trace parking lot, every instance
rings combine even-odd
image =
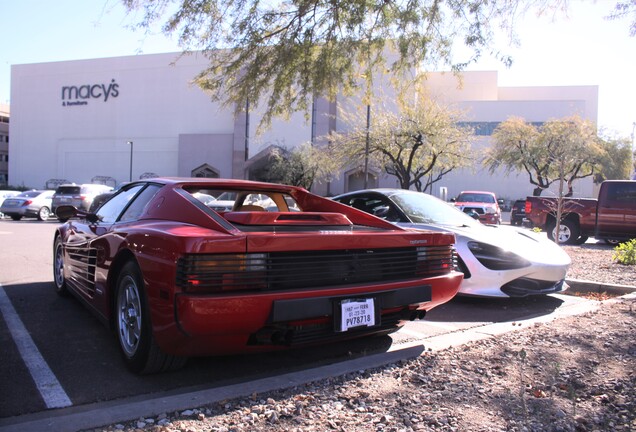
[[[52,240],[57,221],[14,221],[0,219],[0,257],[2,264],[0,283],[0,342],[3,348],[0,375],[3,390],[0,394],[0,425],[15,423],[20,416],[44,415],[52,410],[88,409],[98,404],[119,402],[168,394],[182,394],[196,390],[214,388],[297,371],[303,371],[327,364],[337,364],[351,359],[423,344],[425,348],[442,348],[467,337],[473,338],[481,332],[487,337],[491,324],[497,323],[509,330],[535,318],[549,319],[554,313],[585,303],[584,299],[562,295],[513,300],[457,299],[432,311],[425,320],[410,323],[391,337],[369,338],[346,343],[265,354],[191,359],[184,369],[177,372],[150,376],[137,376],[128,372],[121,360],[114,336],[75,299],[59,297],[52,287]]]

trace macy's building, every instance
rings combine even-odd
[[[308,141],[315,142],[332,130],[344,130],[345,126],[338,117],[338,103],[319,99],[314,104],[309,121],[299,112],[286,121],[276,119],[268,131],[257,136],[256,128],[260,120],[258,112],[247,111],[235,117],[234,111],[211,102],[208,96],[190,81],[206,64],[206,58],[195,54],[181,57],[176,53],[161,54],[19,65],[12,65],[9,184],[35,188],[52,187],[58,182],[88,183],[94,181],[115,183],[156,175],[164,176],[246,178],[267,160],[267,149],[274,144],[290,148]],[[462,88],[458,89],[457,80],[452,74],[432,73],[427,81],[432,93],[450,102],[467,113],[465,121],[475,128],[478,137],[473,147],[489,145],[491,133],[499,123],[514,115],[535,123],[577,114],[596,123],[598,102],[598,86],[534,87],[498,87],[496,72],[466,72]],[[446,188],[449,198],[466,189],[492,190],[499,196],[514,199],[532,194],[532,188],[525,174],[516,175],[490,174],[484,169],[477,167],[473,170],[454,171],[436,184],[433,193],[437,195],[440,187]],[[361,167],[353,167],[328,185],[316,185],[314,192],[331,195],[363,188],[364,174]],[[397,187],[395,178],[371,171],[368,186]],[[592,196],[593,188],[590,180],[577,183],[576,196]]]

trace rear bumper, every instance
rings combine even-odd
[[[9,208],[0,209],[0,213],[2,213],[8,216],[23,216],[21,217],[30,216],[37,216],[38,212],[38,209],[34,209],[26,207],[11,207]]]
[[[397,329],[407,320],[419,318],[426,311],[453,298],[458,291],[463,275],[457,271],[447,275],[414,281],[386,284],[287,292],[262,293],[245,295],[207,296],[178,295],[175,300],[175,315],[179,334],[155,330],[157,341],[164,351],[178,355],[210,355],[269,350],[304,344],[332,341],[378,333],[388,333]],[[342,299],[373,298],[376,309],[376,325],[342,332],[336,330],[335,317]]]

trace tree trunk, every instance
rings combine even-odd
[[[543,190],[543,188],[539,187],[535,187],[533,191],[533,196],[541,196],[541,194]]]

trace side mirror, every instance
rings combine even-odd
[[[96,214],[80,210],[72,206],[64,205],[66,206],[60,206],[56,209],[55,213],[59,220],[67,220],[73,217],[78,216],[84,218],[88,221],[92,223],[98,222],[99,220]]]
[[[455,198],[450,198],[450,200],[449,201],[453,203],[457,201],[456,200]]]
[[[67,220],[77,215],[77,210],[75,207],[66,205],[64,206],[60,206],[56,208],[55,213],[57,217],[61,220]]]

